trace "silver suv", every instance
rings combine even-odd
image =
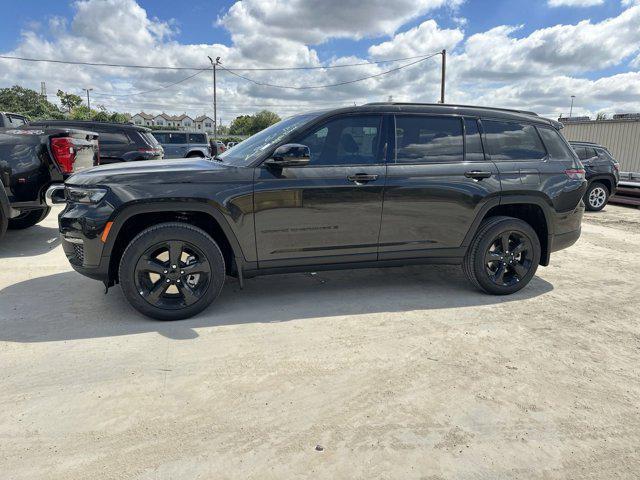
[[[152,134],[162,146],[164,149],[164,159],[203,157],[211,157],[211,152],[207,133],[184,132],[176,131],[153,131]]]

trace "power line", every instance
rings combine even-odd
[[[146,94],[156,92],[177,85],[205,72],[206,70],[201,70],[189,76],[167,85],[162,86],[157,88],[145,91],[138,92],[134,92],[127,94],[117,94],[102,92],[94,92],[94,95],[104,96],[121,97],[128,97]]]
[[[220,65],[219,68],[240,78],[260,86],[265,86],[275,88],[298,90],[320,89],[341,86],[351,84],[389,74],[427,60],[428,59],[441,54],[440,52],[425,57],[421,57],[419,60],[376,74],[363,77],[356,79],[331,84],[304,86],[278,85],[259,81],[237,73]]]
[[[62,64],[86,66],[105,67],[112,67],[138,69],[171,70],[207,71],[211,67],[183,67],[163,66],[107,63],[78,61],[35,58],[5,55],[0,55],[0,59],[12,60],[29,62]],[[305,70],[334,69],[377,64],[389,63],[422,58],[431,54],[425,54],[400,58],[345,64],[322,66],[281,67],[260,67],[232,68],[226,70],[236,72],[243,71],[286,71]],[[439,52],[433,55],[441,53]]]

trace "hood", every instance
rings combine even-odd
[[[193,183],[198,181],[199,177],[226,171],[233,168],[216,161],[203,159],[175,159],[173,160],[157,160],[126,162],[110,164],[91,168],[78,173],[68,178],[65,183],[75,185],[136,184],[134,183],[155,184]]]

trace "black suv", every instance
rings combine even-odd
[[[66,182],[66,207],[59,217],[63,246],[74,269],[109,286],[119,282],[128,301],[143,314],[165,320],[190,317],[207,307],[218,295],[227,275],[242,277],[273,273],[418,264],[461,264],[474,286],[493,294],[510,294],[527,285],[539,265],[548,265],[551,252],[571,246],[580,236],[586,182],[581,164],[557,129],[561,125],[528,112],[463,106],[384,103],[299,115],[275,124],[220,155],[216,160],[184,160],[104,166],[76,174]]]
[[[76,128],[99,133],[100,161],[101,165],[113,163],[147,160],[157,160],[163,158],[164,152],[161,146],[153,136],[150,129],[129,124],[107,122],[64,120],[43,120],[28,123],[33,126]]]
[[[584,197],[584,201],[587,210],[594,211],[601,211],[606,205],[610,196],[614,194],[620,179],[620,165],[613,157],[606,147],[600,145],[595,143],[582,141],[569,141],[571,145],[584,166],[588,183],[587,190]]]

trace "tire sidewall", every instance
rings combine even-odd
[[[225,280],[225,265],[223,255],[215,241],[207,233],[200,229],[187,224],[173,223],[168,223],[150,227],[139,234],[129,243],[122,256],[119,267],[119,279],[122,291],[131,305],[142,314],[160,320],[178,320],[192,317],[206,308],[218,297]],[[154,306],[147,302],[139,293],[135,283],[135,268],[138,261],[147,249],[153,245],[167,240],[179,240],[191,243],[196,246],[204,253],[211,267],[211,276],[209,285],[206,292],[196,303],[182,309],[174,310],[162,309]]]
[[[8,220],[8,228],[18,230],[28,228],[35,225],[43,220],[47,217],[50,212],[51,208],[49,207],[44,207],[44,208],[32,210],[24,212],[24,216],[20,216]]]
[[[533,277],[537,270],[541,255],[541,249],[540,242],[536,233],[527,223],[518,219],[504,219],[487,230],[479,240],[477,248],[477,253],[472,266],[474,275],[476,280],[482,289],[492,294],[505,295],[514,293],[525,287]],[[484,258],[486,252],[499,234],[506,231],[513,231],[525,236],[532,246],[533,251],[532,262],[532,267],[522,280],[514,285],[508,286],[497,285],[491,281],[486,273]]]

